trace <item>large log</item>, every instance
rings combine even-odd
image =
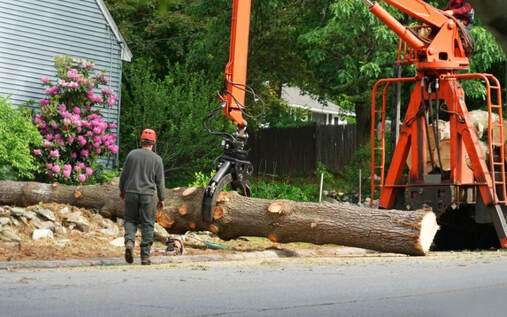
[[[204,188],[168,188],[165,202],[166,206],[163,211],[157,215],[157,221],[172,233],[183,233],[190,230],[208,230],[226,240],[242,236],[256,236],[267,237],[274,242],[308,242],[318,244],[334,244],[358,247],[388,252],[403,253],[411,255],[425,255],[428,251],[438,228],[435,215],[431,210],[404,211],[376,209],[345,204],[315,203],[304,203],[285,200],[274,201],[244,197],[235,192],[221,193],[214,214],[214,221],[211,225],[201,221],[201,202]],[[76,187],[57,184],[52,185],[33,182],[24,182],[2,181],[0,185],[0,204],[12,204],[25,206],[35,204],[41,201],[50,202],[65,203],[96,210],[114,216],[121,217],[123,212],[117,184],[113,182],[107,184]]]

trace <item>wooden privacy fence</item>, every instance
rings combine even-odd
[[[318,162],[322,162],[330,172],[340,172],[350,161],[353,154],[358,148],[356,140],[356,125],[348,125],[322,126],[311,126],[288,128],[271,128],[250,132],[250,137],[248,143],[249,159],[254,165],[255,175],[310,175],[315,172]]]

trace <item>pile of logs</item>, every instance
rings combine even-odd
[[[479,140],[479,144],[486,161],[489,156],[489,152],[487,139],[488,129],[488,112],[481,110],[475,110],[469,112],[472,121]],[[439,120],[437,125],[439,138],[438,143],[440,147],[440,154],[443,171],[450,171],[450,125],[448,121]],[[436,168],[440,166],[436,144],[432,126],[430,123],[429,128],[429,143],[433,158],[433,164]],[[504,147],[506,162],[507,160],[507,121],[504,121],[503,132]],[[500,131],[500,127],[496,126],[492,129],[493,143],[499,143]],[[425,163],[424,172],[429,173],[432,169],[432,165],[429,154],[427,156],[427,160]],[[494,114],[493,113],[492,122],[498,122],[498,115]],[[466,155],[466,161],[469,168],[471,168],[470,160],[467,153]],[[406,163],[410,169],[411,163],[410,156],[410,152]]]

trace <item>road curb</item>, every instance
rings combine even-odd
[[[335,256],[346,255],[363,255],[377,252],[368,250],[352,248],[338,248],[325,251],[319,250],[296,250],[278,249],[262,251],[248,252],[242,252],[227,254],[191,255],[171,256],[153,256],[151,259],[153,264],[159,264],[205,262],[232,261],[236,261],[258,259],[265,259],[301,257]],[[63,268],[84,267],[128,265],[123,258],[98,258],[94,259],[51,260],[43,261],[6,261],[0,262],[0,270],[27,269],[46,269]],[[140,259],[135,259],[134,264],[140,264]]]

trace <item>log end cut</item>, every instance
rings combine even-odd
[[[273,202],[268,206],[268,210],[270,213],[279,214],[283,213],[284,209],[284,202]]]
[[[179,209],[178,211],[181,216],[183,216],[187,214],[188,212],[187,206],[186,204],[182,204]]]
[[[420,231],[419,238],[416,243],[419,245],[423,253],[422,255],[426,255],[428,253],[436,233],[438,231],[439,227],[437,223],[436,216],[433,212],[427,212],[423,217],[421,221],[421,227]]]

